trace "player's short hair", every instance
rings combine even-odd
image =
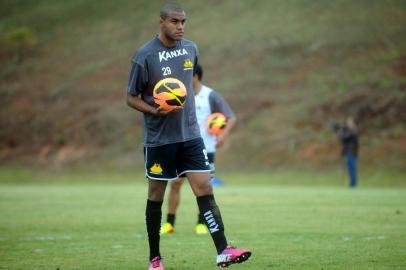
[[[185,11],[184,10],[183,8],[180,4],[173,2],[168,2],[161,6],[160,11],[160,16],[163,20],[164,19],[168,16],[170,12],[177,12],[181,13]]]
[[[197,75],[200,82],[202,80],[203,76],[203,69],[201,65],[197,64],[196,63],[194,71],[194,75]]]

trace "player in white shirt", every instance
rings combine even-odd
[[[232,129],[236,122],[236,117],[228,104],[220,94],[212,89],[202,84],[203,70],[201,66],[198,63],[195,68],[195,74],[193,78],[193,85],[195,96],[195,103],[197,120],[200,128],[200,132],[204,142],[210,164],[212,181],[213,184],[219,182],[219,180],[214,178],[215,170],[215,156],[216,148],[221,147]],[[162,225],[161,230],[161,234],[166,234],[175,232],[175,224],[176,212],[180,199],[180,189],[184,181],[183,177],[171,183],[169,196],[168,207],[167,222]],[[206,126],[206,122],[209,116],[216,111],[225,115],[227,119],[227,124],[223,133],[219,135],[215,135],[208,133]],[[203,218],[199,213],[198,220],[194,231],[198,234],[207,234],[208,232],[206,225],[205,226]]]

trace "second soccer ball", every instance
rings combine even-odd
[[[227,118],[221,113],[212,113],[208,118],[206,122],[206,126],[208,133],[215,135],[219,135],[223,133],[227,123]]]

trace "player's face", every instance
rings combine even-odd
[[[184,29],[186,20],[186,16],[184,12],[172,12],[164,19],[161,18],[160,22],[162,34],[164,34],[166,38],[172,41],[177,41],[182,39],[184,34]]]

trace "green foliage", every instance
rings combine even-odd
[[[21,63],[26,55],[32,52],[38,43],[38,37],[34,34],[30,28],[25,26],[17,28],[7,31],[3,36],[3,41],[6,52],[16,59],[16,62]]]

